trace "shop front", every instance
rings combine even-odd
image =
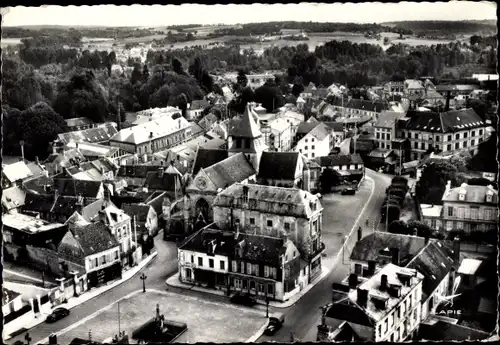
[[[120,279],[122,275],[122,266],[121,262],[117,262],[113,264],[113,265],[87,273],[88,286],[89,288],[96,287],[100,286],[108,282],[116,279]]]

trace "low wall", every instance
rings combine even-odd
[[[38,247],[27,245],[28,258],[31,264],[35,267],[42,270],[47,270],[54,275],[63,277],[64,273],[59,263],[63,261],[68,264],[68,272],[72,271],[76,271],[85,272],[85,267],[68,260],[55,251],[50,249]]]
[[[35,314],[33,310],[31,310],[26,313],[7,323],[3,325],[3,333],[2,335],[5,340],[6,336],[17,331],[25,326],[31,322],[35,319]]]

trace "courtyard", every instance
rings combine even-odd
[[[228,304],[208,301],[198,298],[164,291],[150,290],[145,293],[139,292],[133,294],[107,306],[97,313],[76,323],[59,332],[57,339],[60,344],[70,343],[74,337],[88,339],[90,330],[92,340],[103,341],[112,337],[118,332],[118,304],[120,312],[120,330],[127,332],[130,337],[133,331],[148,320],[154,317],[156,312],[156,304],[160,305],[160,314],[164,315],[166,320],[186,323],[188,328],[175,342],[185,343],[208,342],[220,343],[239,342],[245,342],[263,327],[267,322],[265,311],[236,306]],[[131,343],[137,342],[129,339]]]

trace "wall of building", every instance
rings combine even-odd
[[[92,255],[86,256],[85,261],[85,269],[87,273],[95,271],[111,266],[116,263],[121,261],[120,258],[120,254],[119,247],[115,247],[99,253],[97,253]],[[103,259],[105,256],[105,263],[103,263]],[[96,265],[95,259],[98,260]]]
[[[480,231],[484,231],[489,229],[496,228],[498,221],[498,213],[496,208],[492,204],[491,206],[482,204],[474,203],[474,204],[451,202],[443,202],[443,228],[448,231],[453,230]],[[471,211],[475,208],[477,211],[477,218],[472,218],[475,212]],[[450,207],[453,211],[452,217],[449,212]]]
[[[55,275],[64,275],[60,263],[64,261],[68,266],[68,271],[84,271],[85,267],[77,263],[72,259],[68,257],[65,257],[58,253],[54,250],[27,245],[26,247],[28,254],[28,258],[31,264],[36,267],[40,269],[45,269]]]
[[[331,150],[330,143],[330,136],[325,137],[322,141],[319,141],[314,137],[310,135],[306,135],[305,137],[299,140],[294,150],[303,154],[306,158],[310,159],[315,157],[328,156]]]

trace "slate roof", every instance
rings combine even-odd
[[[37,194],[28,192],[26,195],[23,210],[41,212],[41,213],[50,212],[55,201],[55,195]]]
[[[90,224],[81,214],[75,211],[66,221],[64,224],[67,225],[69,230],[72,231],[77,227],[79,227],[84,226]]]
[[[282,255],[286,252],[285,240],[281,238],[268,237],[248,234],[243,235],[244,242],[242,256],[243,260],[262,262],[278,266],[281,266],[280,261],[280,255]]]
[[[486,196],[489,192],[492,196],[492,200],[491,204],[498,204],[498,191],[491,187],[485,186],[480,186],[463,184],[462,186],[450,189],[448,193],[445,192],[442,198],[442,201],[449,201],[462,202],[482,204],[486,204]],[[459,201],[459,194],[462,189],[466,192],[464,201]]]
[[[47,194],[47,193],[44,188],[48,185],[53,190],[54,183],[54,179],[51,177],[47,177],[42,175],[42,176],[23,182],[23,187],[28,191],[30,191],[42,194]],[[54,191],[50,192],[48,193],[54,193],[52,192]]]
[[[335,166],[339,166],[355,164],[363,164],[363,160],[359,154],[342,155],[332,155],[321,157],[317,157],[312,160],[319,164],[319,165],[323,167]]]
[[[230,136],[248,138],[259,138],[262,134],[257,123],[254,118],[254,116],[258,117],[254,112],[249,103],[246,107],[244,112],[240,120],[236,122],[230,122],[231,126],[228,134]]]
[[[335,122],[330,121],[326,122],[322,122],[329,127],[335,132],[342,132],[344,131],[344,127],[343,123],[339,122]]]
[[[372,260],[377,261],[380,254],[380,251],[386,248],[399,248],[400,264],[403,265],[407,264],[425,245],[425,239],[420,237],[382,232],[377,231],[369,234],[356,243],[352,251],[350,258],[353,260],[367,262]]]
[[[210,105],[208,101],[205,99],[201,99],[203,100],[193,100],[189,109],[190,110],[204,109],[208,107]]]
[[[152,207],[152,206],[146,204],[140,203],[138,204],[122,204],[121,209],[127,214],[131,217],[136,216],[136,220],[139,222],[146,222],[149,212]]]
[[[356,303],[352,301],[347,297],[333,304],[327,312],[325,317],[351,322],[355,324],[369,327],[373,327],[375,323]]]
[[[228,153],[226,150],[218,149],[206,149],[200,147],[197,151],[194,163],[192,172],[193,176],[197,174],[200,169],[209,167],[228,158]]]
[[[203,169],[208,178],[213,182],[217,189],[220,188],[225,188],[233,183],[240,182],[255,174],[255,170],[254,169],[243,153],[239,153],[219,162],[204,169]]]
[[[374,127],[391,128],[393,128],[395,124],[399,118],[405,117],[404,113],[388,111],[383,111],[374,125]]]
[[[181,188],[182,179],[181,181],[182,176],[176,169],[175,172],[169,171],[164,171],[160,177],[158,172],[149,172],[146,176],[145,185],[150,189],[155,190],[159,190],[170,191],[175,192],[175,190]]]
[[[333,97],[331,104],[338,107],[342,107],[352,109],[362,110],[367,111],[380,113],[381,112],[388,109],[388,104],[385,102],[356,99],[352,99],[344,98],[342,102],[342,97]]]
[[[329,136],[329,135],[331,131],[330,127],[329,127],[322,123],[319,123],[307,134],[314,137],[319,141],[322,141]]]
[[[87,142],[96,143],[109,141],[111,137],[117,134],[117,130],[113,124],[107,123],[105,125],[93,128],[85,129],[86,130],[75,131],[58,134],[58,139],[65,144],[72,142]]]
[[[218,230],[205,228],[200,230],[189,238],[179,246],[179,249],[186,250],[190,250],[198,252],[208,252],[208,243],[214,239],[216,245],[214,252],[214,254],[233,257],[236,244],[241,241],[243,234],[242,234],[235,240],[235,234],[231,232],[225,232]]]
[[[295,179],[295,174],[299,160],[299,152],[263,152],[260,160],[259,167],[258,178],[275,179],[288,179],[292,180]]]
[[[54,180],[54,188],[58,190],[59,195],[73,196],[77,196],[80,194],[85,197],[96,198],[100,189],[102,182],[98,181],[84,180],[77,180],[70,178],[58,178]]]
[[[158,165],[123,165],[121,166],[120,166],[118,171],[117,176],[122,177],[127,177],[146,178],[147,174],[150,172],[155,172],[160,168],[164,166]]]
[[[315,96],[319,98],[326,98],[328,96],[329,92],[327,88],[318,88],[312,92],[313,96]]]
[[[487,333],[482,331],[457,324],[452,324],[447,322],[439,321],[432,325],[426,324],[421,324],[420,332],[421,336],[424,340],[441,342],[439,341],[447,341],[454,342],[463,341],[484,340],[491,336]]]
[[[313,130],[318,124],[317,122],[304,122],[300,123],[297,129],[297,134],[306,134]]]
[[[119,244],[115,238],[110,232],[106,225],[101,222],[96,222],[80,227],[75,227],[73,230],[73,234],[75,238],[79,243],[85,255],[86,256],[102,252],[115,247],[119,247]]]
[[[482,120],[473,109],[463,109],[461,110],[454,110],[438,113],[437,112],[409,111],[406,116],[410,118],[406,126],[406,130],[415,130],[442,133],[451,133],[467,129],[472,129],[486,126]]]
[[[25,203],[26,194],[24,190],[23,190],[17,186],[13,186],[3,190],[1,199],[2,203],[2,207],[7,211],[18,208],[18,207],[22,207]]]
[[[2,168],[2,172],[6,179],[7,178],[10,182],[14,182],[19,180],[23,180],[25,179],[33,176],[33,174],[26,164],[22,161],[21,161],[7,165],[3,165]]]
[[[440,241],[431,240],[419,254],[414,257],[406,267],[415,269],[421,273],[424,277],[423,285],[422,288],[423,300],[426,300],[432,293],[456,264],[453,259],[453,252],[449,249]]]
[[[216,115],[212,113],[209,113],[201,119],[198,123],[204,130],[208,131],[212,125],[218,121],[218,119]]]
[[[266,213],[280,214],[290,216],[294,216],[304,218],[308,218],[313,214],[312,203],[317,204],[317,209],[323,208],[317,197],[308,192],[294,188],[286,188],[270,186],[265,186],[254,184],[247,184],[235,183],[218,194],[214,200],[213,205],[223,207],[232,207],[235,200],[242,200],[244,188],[248,188],[248,198],[253,202],[249,202],[248,209],[259,212]]]

